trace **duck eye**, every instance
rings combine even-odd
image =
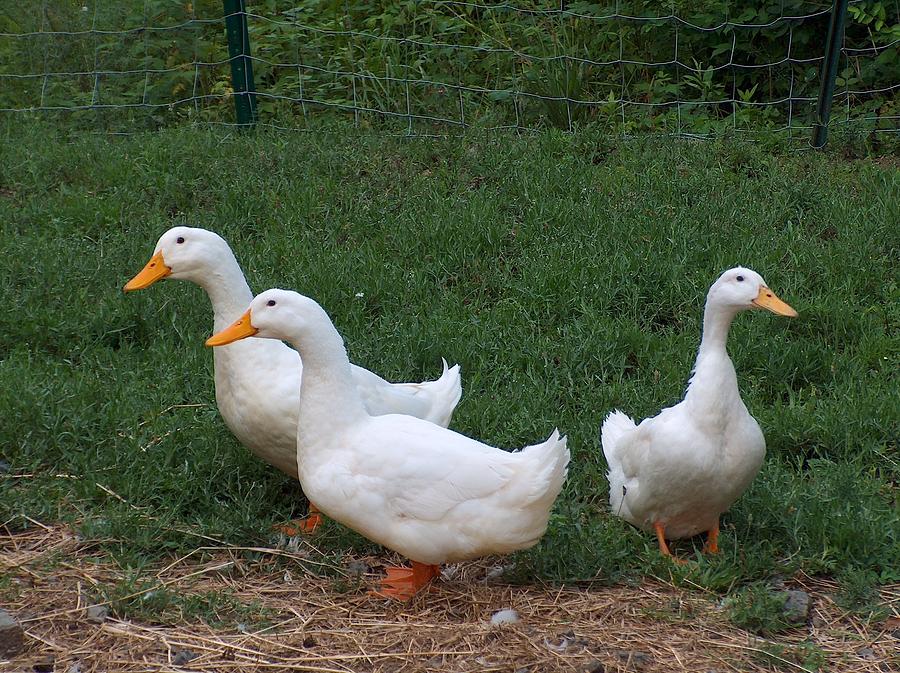
[[[185,238],[183,237],[179,237],[176,239],[176,243],[181,244],[182,244],[185,242]]]
[[[740,282],[744,281],[744,276],[740,275],[739,274],[736,278],[736,280]]]
[[[276,301],[274,300],[269,300],[266,305],[271,307],[276,305]]]

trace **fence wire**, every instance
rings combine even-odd
[[[727,128],[807,137],[812,125],[831,2],[661,2],[617,0],[607,3],[525,0],[493,3],[458,0],[385,1],[265,0],[246,4],[259,122],[282,128],[300,128],[326,110],[351,115],[358,125],[393,119],[408,134],[444,133],[465,127],[527,129],[551,125],[568,130],[590,122],[620,133],[659,132],[699,137]],[[234,124],[232,80],[222,3],[211,0],[42,0],[0,11],[0,111],[1,115],[52,114],[89,128],[129,133],[185,120]],[[851,0],[833,108],[832,126],[851,125],[872,133],[896,133],[900,128],[900,0]]]

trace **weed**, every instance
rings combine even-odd
[[[232,626],[239,624],[246,628],[261,628],[268,624],[271,614],[257,601],[243,602],[228,591],[203,591],[195,593],[183,593],[161,585],[157,580],[144,577],[131,570],[115,585],[98,587],[98,595],[103,601],[107,601],[113,614],[120,618],[135,619],[153,623],[176,623],[201,620],[214,627]]]
[[[788,670],[796,670],[796,665],[811,673],[824,671],[826,663],[826,653],[814,643],[804,642],[796,645],[785,645],[774,643],[766,643],[761,645],[760,652],[756,654],[757,660],[777,671]]]
[[[533,0],[502,4],[385,1],[375,6],[361,0],[260,0],[248,20],[260,117],[283,126],[303,125],[322,108],[351,114],[361,127],[388,116],[432,130],[435,119],[478,126],[551,123],[563,129],[590,119],[623,132],[647,131],[703,133],[790,126],[795,130],[810,122],[819,79],[810,63],[822,57],[822,18],[804,1],[790,0],[774,11],[768,4],[743,6],[738,15],[725,0],[706,0],[670,7],[676,19],[643,0],[618,0],[614,18],[601,6],[583,2],[559,11]],[[77,3],[54,0],[42,12],[12,6],[0,15],[0,57],[6,77],[0,92],[0,108],[26,111],[37,107],[66,109],[65,122],[133,132],[185,120],[232,121],[231,82],[219,1],[124,0],[84,11]],[[867,131],[867,143],[890,143],[890,126],[896,112],[897,59],[891,56],[898,29],[895,11],[876,1],[851,6],[846,28],[847,54],[837,79],[838,89],[859,93],[846,96],[848,120]],[[734,33],[734,20],[745,28]]]
[[[729,618],[736,626],[761,635],[770,635],[782,632],[795,626],[789,622],[785,614],[786,593],[774,591],[764,584],[753,584],[730,594],[725,603]]]
[[[10,604],[15,602],[22,594],[22,589],[18,581],[15,581],[11,575],[3,574],[5,575],[0,575],[0,599],[3,603]]]
[[[882,600],[878,590],[879,578],[877,574],[867,570],[851,568],[838,575],[840,590],[835,598],[837,604],[845,609],[875,621],[880,621],[890,616],[890,610],[886,603]]]

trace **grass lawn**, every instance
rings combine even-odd
[[[241,547],[267,543],[272,524],[303,514],[306,504],[296,483],[252,457],[230,434],[215,410],[210,349],[212,313],[200,288],[170,280],[126,297],[121,286],[146,263],[161,232],[180,222],[213,229],[229,240],[255,292],[277,285],[312,295],[330,312],[355,361],[392,380],[435,378],[442,357],[462,365],[464,395],[451,427],[492,444],[513,448],[544,439],[555,426],[568,435],[572,456],[569,479],[541,544],[517,556],[509,577],[522,582],[590,580],[625,582],[652,575],[750,599],[766,581],[800,572],[836,578],[848,608],[871,610],[875,586],[900,580],[900,510],[897,499],[900,360],[900,173],[895,162],[721,141],[613,140],[589,132],[406,140],[336,125],[316,134],[179,129],[125,138],[86,136],[67,141],[45,125],[16,123],[0,127],[0,300],[0,459],[0,521],[11,531],[64,520],[133,572],[204,544],[201,534]],[[756,269],[801,316],[793,321],[761,312],[738,317],[728,342],[745,402],[767,435],[768,453],[761,474],[723,520],[721,553],[677,568],[659,555],[654,539],[610,515],[598,429],[605,414],[617,406],[640,419],[680,400],[694,360],[706,290],[723,269],[740,264]],[[315,544],[336,561],[347,551],[373,553],[368,543],[331,522]],[[676,544],[679,554],[693,558],[701,539]]]

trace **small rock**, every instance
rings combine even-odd
[[[807,592],[799,590],[790,590],[786,592],[787,598],[783,609],[783,613],[789,622],[797,624],[806,622],[810,611],[810,597]]]
[[[894,638],[900,640],[900,617],[889,617],[884,623],[884,627],[887,634],[892,636]]]
[[[86,608],[86,615],[88,620],[95,623],[103,623],[109,615],[109,611],[107,605],[91,605]]]
[[[601,661],[593,660],[586,664],[580,669],[582,673],[606,673],[606,667]]]
[[[311,555],[309,549],[306,547],[305,542],[300,535],[293,537],[287,537],[283,534],[279,534],[279,545],[299,558],[307,558]]]
[[[54,660],[51,656],[51,658],[33,665],[32,670],[36,673],[54,673]]]
[[[493,614],[490,621],[492,626],[497,626],[505,624],[514,624],[519,622],[520,618],[516,610],[512,609],[503,609]]]
[[[494,581],[498,579],[504,574],[504,570],[503,566],[495,566],[488,570],[485,576],[485,582],[490,582]]]
[[[556,652],[564,652],[568,648],[569,642],[565,639],[561,639],[558,641],[552,641],[548,638],[544,638],[544,643],[546,647]]]
[[[865,647],[858,650],[857,649],[857,653],[861,658],[869,660],[874,660],[877,658],[874,649],[870,647]]]
[[[544,645],[555,652],[564,652],[570,648],[577,640],[573,631],[569,631],[562,634],[553,640],[544,637]]]
[[[367,563],[359,560],[355,560],[350,562],[346,565],[346,569],[349,574],[357,578],[362,576],[369,572],[369,567]]]
[[[181,650],[176,652],[172,660],[172,666],[182,666],[186,664],[197,657],[197,654],[189,650]]]
[[[17,620],[4,610],[0,609],[0,657],[11,657],[16,655],[23,649],[24,643],[24,632]]]
[[[629,651],[620,651],[616,653],[619,659],[625,664],[626,668],[630,668],[634,670],[639,670],[644,668],[652,662],[652,658],[650,654],[640,651],[633,650]]]
[[[489,569],[485,576],[484,581],[487,583],[497,582],[501,580],[506,573],[513,567],[509,565],[495,565]]]

